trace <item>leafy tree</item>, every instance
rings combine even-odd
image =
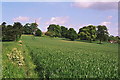
[[[2,39],[4,41],[11,41],[15,40],[15,37],[13,27],[12,25],[7,25],[6,27],[4,26],[2,30],[3,30]]]
[[[31,23],[30,28],[31,26],[32,34],[35,35],[35,31],[36,32],[38,28],[36,27],[38,26],[37,23]]]
[[[6,23],[4,22],[0,25],[2,25],[2,40],[5,41],[14,41],[20,38],[22,34],[23,28],[22,24],[18,22],[15,22],[12,27],[12,25],[6,25]]]
[[[88,40],[89,38],[90,33],[88,32],[89,30],[87,26],[83,26],[85,27],[79,29],[78,35],[81,40]]]
[[[52,24],[51,23],[47,29],[49,30],[46,32],[46,35],[53,37],[61,37],[61,27],[58,25]]]
[[[38,28],[35,34],[35,36],[42,36],[42,31],[39,29]]]
[[[1,24],[2,30],[2,41],[10,41],[15,40],[15,38],[13,34],[14,30],[13,32],[13,26],[11,25],[6,25],[6,22],[4,22]]]
[[[23,34],[35,34],[35,32],[36,32],[38,28],[36,27],[39,26],[35,23],[33,23],[29,24],[31,23],[27,23],[24,25],[24,29]]]
[[[2,40],[4,40],[6,36],[5,33],[6,35],[6,29],[7,25],[6,27],[6,22],[4,22],[1,24],[2,30]]]
[[[89,26],[85,26],[85,27],[79,29],[78,35],[81,40],[89,40],[91,42],[96,39],[96,26],[90,25]]]
[[[70,28],[68,31],[67,35],[69,39],[73,41],[78,38],[78,36],[76,32],[73,28]]]
[[[87,34],[84,32],[80,32],[78,35],[78,37],[82,40],[87,40]]]
[[[29,23],[26,23],[23,28],[24,30],[23,29],[23,34],[32,34],[32,30]]]
[[[100,45],[102,42],[103,41],[107,39],[109,34],[106,26],[104,25],[98,25],[97,28],[97,37],[100,41]]]
[[[13,28],[14,34],[16,39],[14,40],[18,40],[21,36],[23,32],[23,26],[20,22],[16,22],[13,24]]]
[[[96,39],[97,35],[96,34],[96,26],[90,25],[88,27],[89,38],[90,42],[91,42]]]
[[[61,26],[61,37],[67,38],[67,36],[68,28],[67,28],[63,26]]]

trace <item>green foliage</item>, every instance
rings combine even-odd
[[[15,35],[15,40],[18,40],[21,36],[23,32],[23,25],[19,22],[14,22],[13,27],[13,35]]]
[[[96,26],[90,25],[89,26],[85,26],[85,27],[79,29],[78,35],[81,40],[89,40],[90,42],[94,40],[95,40],[97,35],[96,34]]]
[[[34,34],[35,32],[38,28],[36,27],[39,26],[35,23],[33,23],[29,24],[31,23],[27,23],[24,25],[24,29],[23,34]]]
[[[34,65],[28,50],[25,45],[18,45],[21,43],[15,42],[2,42],[2,53],[4,53],[0,55],[2,55],[2,72],[3,78],[38,78],[38,76],[36,72],[33,70],[37,67]],[[20,62],[24,63],[21,67],[20,65],[22,64],[18,63],[19,60]],[[17,47],[17,51],[16,49]]]
[[[4,21],[1,26],[2,26],[2,40],[5,41],[14,41],[18,40],[21,36],[23,31],[23,27],[21,23],[17,22],[14,23],[12,27],[12,25],[6,25],[6,23]]]
[[[73,28],[70,28],[68,31],[67,36],[69,39],[73,41],[78,38],[78,36],[76,32]]]
[[[48,29],[47,27],[48,31],[46,33],[47,36],[56,37],[61,37],[61,27],[58,25],[52,24],[50,25],[49,25]]]
[[[99,45],[100,44],[80,42],[74,41],[75,42],[71,41],[63,40],[59,38],[52,38],[46,37],[38,38],[40,37],[35,38],[35,42],[34,40],[32,40],[31,36],[23,36],[22,40],[23,38],[24,43],[27,47],[31,53],[32,58],[37,67],[36,68],[35,70],[38,72],[40,78],[117,78],[118,76],[118,46],[117,44],[113,44],[107,43]],[[41,45],[38,45],[39,44]]]
[[[12,41],[16,39],[16,35],[15,37],[13,27],[12,25],[8,25],[6,26],[2,26],[2,40],[5,41]]]
[[[113,35],[110,35],[108,39],[108,41],[114,40],[118,41],[119,39],[119,37],[118,36],[114,37]]]
[[[51,37],[54,37],[55,36],[55,32],[51,31],[48,31],[44,34]]]
[[[67,28],[63,26],[61,26],[61,37],[66,38],[67,38],[68,28]]]
[[[97,39],[99,39],[101,44],[102,41],[106,41],[108,38],[109,33],[108,32],[107,27],[103,25],[99,25],[98,27],[97,25]]]
[[[35,34],[35,36],[42,36],[42,31],[39,29],[38,28]]]
[[[24,25],[24,29],[23,34],[32,34],[33,33],[31,27],[29,23],[27,23]]]

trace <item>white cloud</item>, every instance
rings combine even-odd
[[[31,19],[29,17],[25,17],[19,16],[20,17],[13,18],[14,23],[15,22],[20,21],[29,21]]]
[[[73,7],[82,8],[86,8],[98,10],[110,10],[114,9],[117,10],[118,8],[118,3],[116,2],[75,2],[70,5]]]
[[[57,24],[62,25],[67,23],[69,19],[69,17],[67,16],[63,17],[53,17],[49,20],[51,21],[46,22],[46,24]]]
[[[24,23],[28,22],[31,23],[37,21],[35,22],[39,25],[42,18],[41,17],[39,18],[35,18],[27,17],[23,16],[25,17],[21,16],[17,16],[19,17],[13,18],[14,23],[15,22],[20,22]]]
[[[99,25],[103,25],[108,26],[112,23],[110,22],[103,22]]]

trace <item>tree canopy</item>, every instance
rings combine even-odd
[[[109,34],[108,31],[107,27],[104,25],[98,25],[97,28],[97,39],[101,40],[100,41],[101,44],[103,42],[101,41],[107,40]]]
[[[23,25],[21,23],[17,22],[16,22],[12,25],[6,25],[6,23],[4,22],[1,24],[2,28],[2,40],[5,41],[14,41],[15,39],[15,41],[19,39],[21,37],[23,29]]]
[[[61,37],[61,27],[58,25],[52,24],[51,23],[47,29],[49,30],[45,33],[45,34],[52,37]]]
[[[101,41],[99,42],[102,43],[102,41],[112,41],[110,40],[120,42],[120,37],[118,36],[115,37],[111,35],[110,37],[108,31],[108,30],[106,26],[104,25],[100,25],[96,26],[92,25],[85,26],[79,29],[78,35],[77,32],[73,29],[75,28],[70,28],[68,29],[67,27],[58,25],[56,24],[50,24],[47,29],[48,29],[46,33],[44,34],[51,37],[54,37],[67,38],[73,41],[77,39],[84,40],[89,40],[91,42],[97,40]],[[23,26],[20,22],[14,22],[14,24],[12,25],[6,25],[6,22],[3,22],[0,26],[1,29],[2,27],[2,41],[16,41],[20,38],[22,34],[28,34],[36,36],[42,36],[42,31],[39,29],[37,24],[35,23],[27,23]]]
[[[61,37],[67,38],[68,30],[69,29],[63,26],[61,26]]]
[[[33,23],[29,24],[31,23],[27,23],[24,25],[24,29],[23,34],[34,34],[35,32],[35,30],[36,32],[38,28],[36,27],[39,26],[35,23]]]
[[[76,32],[73,28],[70,28],[68,31],[67,35],[69,39],[73,41],[78,38],[78,36]]]
[[[19,40],[22,34],[34,34],[36,36],[41,36],[42,34],[41,30],[36,27],[39,26],[35,23],[33,23],[29,24],[31,23],[27,23],[23,26],[20,22],[14,22],[14,24],[12,25],[6,25],[6,22],[4,22],[1,24],[2,30],[2,41],[15,41]]]
[[[79,29],[78,35],[81,40],[89,40],[91,42],[96,39],[96,35],[97,37],[96,32],[96,26],[90,25],[86,26],[84,26],[84,27]]]

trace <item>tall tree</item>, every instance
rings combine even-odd
[[[61,26],[61,37],[67,38],[67,36],[68,28],[67,28],[63,26]]]
[[[30,28],[30,23],[26,23],[23,28],[23,34],[32,34],[33,33],[31,27]]]
[[[52,24],[51,23],[47,29],[49,30],[46,32],[46,35],[53,37],[61,37],[61,27],[58,25]]]
[[[81,40],[89,40],[91,42],[96,39],[96,26],[90,25],[86,26],[84,26],[84,27],[79,29],[78,35]]]
[[[100,43],[101,44],[103,40],[107,39],[109,34],[108,31],[107,27],[104,25],[98,25],[97,28],[97,38],[99,39]]]
[[[15,39],[15,37],[13,27],[12,25],[6,25],[8,26],[4,25],[4,27],[2,24],[2,41],[14,41]]]
[[[30,28],[31,26],[32,34],[35,35],[35,31],[36,32],[38,28],[37,29],[38,24],[36,23],[31,23]]]
[[[19,22],[14,22],[13,26],[14,34],[16,37],[15,36],[16,39],[14,40],[18,40],[21,36],[23,32],[23,25]]]
[[[2,30],[2,40],[4,40],[6,36],[5,33],[6,35],[6,29],[7,25],[6,27],[6,22],[4,22],[1,24]]]
[[[96,34],[96,26],[90,25],[88,27],[89,39],[90,43],[91,42],[96,39],[97,35]]]
[[[23,34],[34,34],[35,36],[35,32],[36,32],[38,28],[36,27],[38,26],[37,23],[33,23],[29,24],[31,23],[27,23],[24,25],[24,29]]]
[[[78,38],[78,36],[76,32],[73,28],[70,28],[68,31],[67,35],[69,39],[73,41]]]

